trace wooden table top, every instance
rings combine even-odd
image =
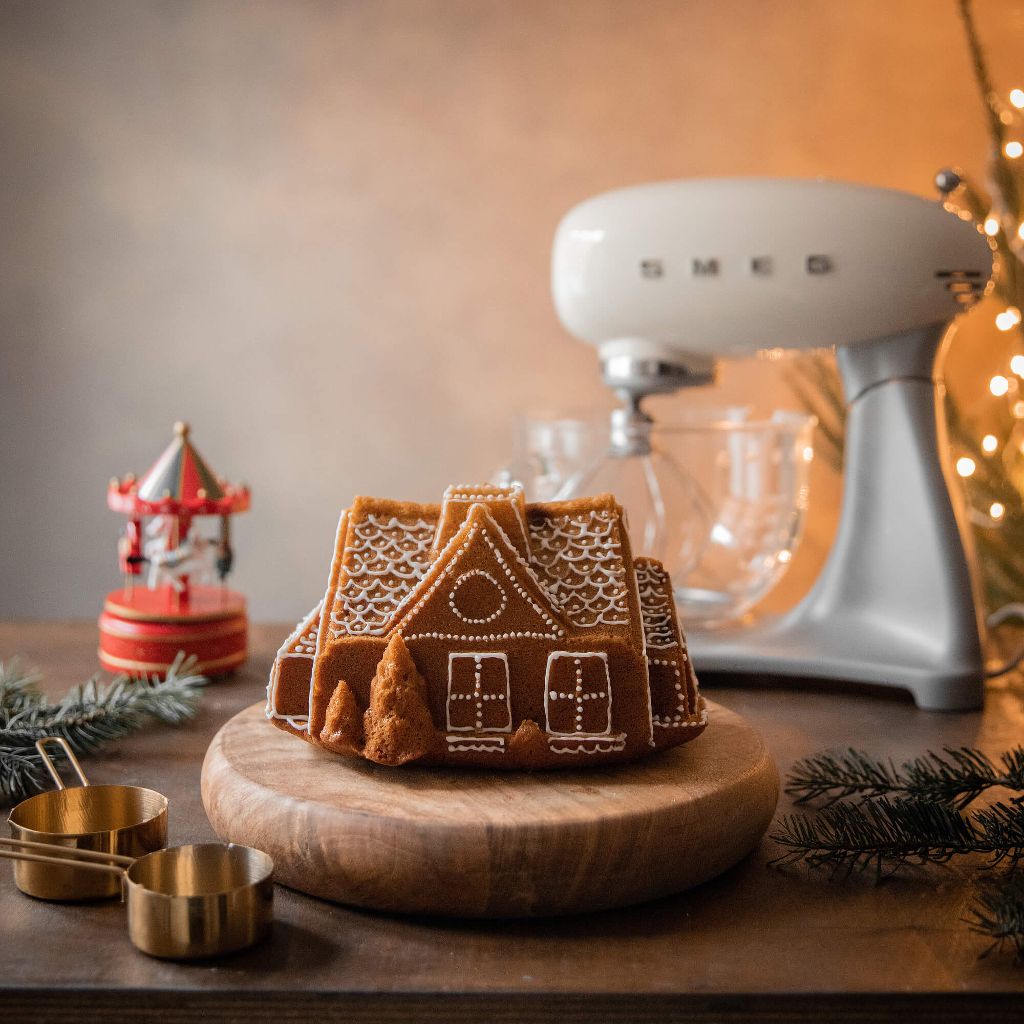
[[[405,918],[347,909],[278,887],[273,936],[257,948],[217,961],[187,965],[152,960],[134,951],[127,940],[123,907],[116,903],[72,907],[33,901],[15,890],[8,867],[0,867],[0,1018],[4,1020],[66,1021],[75,1007],[122,1020],[170,1019],[509,1021],[702,1021],[1024,1020],[1024,971],[1005,954],[978,959],[986,943],[960,922],[972,897],[966,874],[937,868],[875,885],[862,879],[838,884],[799,868],[782,872],[765,866],[777,850],[766,839],[755,854],[718,879],[687,893],[636,908],[557,919],[499,922]],[[1024,737],[1024,683],[1012,676],[990,685],[984,712],[956,715],[918,712],[908,698],[773,687],[717,687],[707,693],[760,728],[783,773],[799,758],[825,748],[859,747],[898,760],[946,745],[976,745],[996,754]],[[227,718],[261,697],[274,650],[289,628],[267,626],[254,628],[251,660],[235,678],[211,684],[196,721],[182,728],[153,727],[85,762],[92,781],[146,785],[168,795],[171,844],[214,839],[199,798],[200,766],[210,739]],[[45,671],[47,689],[56,695],[97,669],[94,623],[12,623],[0,625],[0,660],[16,655]],[[792,808],[784,796],[778,812]]]

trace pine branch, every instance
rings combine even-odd
[[[894,767],[851,748],[843,755],[837,756],[826,752],[800,760],[792,768],[784,791],[795,798],[795,803],[800,804],[823,801],[826,807],[842,799],[856,796],[865,799],[898,793],[904,790],[901,781]]]
[[[804,863],[813,868],[830,868],[833,875],[848,875],[874,867],[878,879],[905,864],[945,863],[957,855],[978,851],[982,838],[971,821],[944,804],[923,804],[914,800],[881,798],[863,804],[837,803],[823,809],[816,816],[784,815],[770,838],[788,850],[771,864]]]
[[[38,688],[40,676],[35,670],[23,670],[17,658],[5,662],[0,662],[0,724],[5,720],[5,716],[19,711],[44,699]]]
[[[75,687],[55,705],[48,702],[36,688],[37,674],[22,672],[15,663],[0,664],[0,803],[12,803],[47,787],[47,776],[42,759],[35,748],[35,740],[48,736],[64,737],[76,754],[87,755],[155,720],[174,726],[194,716],[201,689],[206,680],[193,672],[196,660],[179,654],[163,681],[136,680],[120,674],[106,687],[94,679]]]
[[[920,800],[934,800],[962,809],[990,788],[1003,787],[1018,792],[1024,791],[1024,748],[1014,748],[1001,756],[1001,770],[982,752],[975,748],[964,747],[955,749],[945,748],[945,757],[929,752],[925,756],[906,763],[903,767],[906,779],[906,794]]]
[[[1017,747],[1003,754],[998,768],[981,750],[964,747],[955,749],[945,747],[943,756],[929,751],[925,756],[907,762],[898,770],[891,764],[871,757],[864,752],[851,749],[841,756],[823,753],[798,761],[791,771],[785,790],[798,804],[823,801],[825,806],[853,797],[868,800],[883,796],[908,798],[936,802],[963,809],[988,789],[999,786],[1018,792],[1024,792],[1024,747]]]
[[[1016,874],[1003,879],[987,879],[974,905],[965,921],[972,931],[986,936],[992,940],[990,946],[982,953],[983,957],[1001,949],[1008,943],[1013,946],[1018,962],[1024,961],[1024,876]]]

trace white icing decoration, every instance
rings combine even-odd
[[[683,729],[705,727],[708,721],[706,709],[703,709],[698,720],[691,720],[664,722],[659,721],[655,723],[657,727],[663,728]]]
[[[483,729],[482,716],[486,702],[499,702],[504,704],[507,723],[499,727],[488,726],[486,732],[491,733],[496,732],[511,733],[511,714],[509,690],[509,675],[507,654],[481,652],[479,653],[449,653],[448,694],[446,706],[446,724],[449,732],[471,732],[480,733]],[[503,664],[504,690],[493,694],[485,694],[482,689],[482,665],[485,660],[496,660]],[[455,664],[472,658],[474,665],[474,688],[472,692],[460,692],[453,690]],[[454,726],[451,721],[452,704],[459,701],[472,702],[476,710],[475,726]]]
[[[446,739],[449,751],[458,752],[472,751],[477,752],[505,752],[505,736],[497,736],[475,735],[471,737],[456,735],[447,735]]]
[[[451,610],[456,617],[469,624],[486,624],[495,620],[505,611],[508,601],[507,596],[498,581],[489,573],[481,569],[474,569],[463,573],[459,576],[448,596],[448,602]],[[497,591],[499,596],[499,607],[489,615],[482,617],[472,617],[466,614],[457,607],[456,594],[466,581],[475,577],[481,577],[489,581]]]
[[[636,571],[645,638],[647,648],[662,650],[679,646],[675,628],[676,614],[674,604],[669,592],[667,575],[662,568],[655,563],[639,560],[636,564]]]
[[[556,754],[590,754],[623,750],[625,746],[625,734],[604,736],[597,735],[577,736],[553,736],[548,740],[549,749]]]
[[[647,675],[648,679],[648,684],[646,688],[646,700],[648,720],[648,730],[647,737],[648,745],[653,749],[656,745],[654,735],[654,724],[653,701],[650,680],[646,631],[642,628],[638,630],[640,638],[642,653],[645,663],[648,667]],[[635,608],[640,609],[642,627],[642,608],[639,595],[639,586],[636,572],[637,564],[634,559],[633,566],[634,571],[631,575],[632,593]]]
[[[676,693],[676,707],[672,715],[653,715],[653,724],[664,727],[682,724],[688,718],[686,698],[679,666],[673,659],[649,658],[649,664],[671,667],[675,677],[674,689]]]
[[[330,617],[334,627],[331,631],[335,638],[345,635],[382,635],[395,611],[414,590],[431,565],[430,549],[435,526],[420,519],[413,523],[406,523],[392,516],[387,519],[371,514],[351,525],[351,535],[345,547],[342,575]]]
[[[281,646],[274,661],[267,688],[267,699],[265,715],[268,719],[284,720],[295,729],[305,730],[308,726],[308,716],[288,716],[280,714],[277,709],[276,702],[281,660],[285,658],[304,658],[313,659],[316,647],[319,619],[323,600],[305,616],[300,620]]]
[[[314,713],[314,690],[316,666],[327,642],[329,633],[334,633],[331,629],[325,627],[326,622],[331,605],[331,590],[335,578],[333,572],[334,564],[332,556],[332,568],[324,597],[321,602],[322,607],[319,624],[316,650],[310,676],[307,705],[308,718],[312,720]],[[337,557],[341,557],[340,547],[346,535],[349,518],[349,510],[345,509],[340,515],[333,550]]]
[[[591,510],[567,515],[553,516],[530,522],[531,552],[546,589],[569,620],[576,626],[587,628],[602,624],[624,626],[629,624],[626,569],[616,531],[618,518],[609,510]]]
[[[561,736],[594,737],[609,734],[611,729],[612,697],[608,668],[608,655],[603,652],[578,652],[554,651],[549,654],[545,674],[544,708],[548,734]],[[572,700],[575,704],[575,732],[567,733],[551,728],[550,703],[556,700]],[[607,700],[607,722],[605,728],[597,732],[591,731],[582,734],[583,711],[587,700]],[[561,659],[572,659],[576,686],[570,691],[564,692],[554,689],[551,682],[551,676],[554,665]],[[584,688],[582,680],[583,668],[583,659],[596,659],[601,662],[604,676],[604,690],[589,691]]]
[[[456,496],[467,500],[480,501],[495,497],[507,497],[522,494],[523,488],[521,483],[515,481],[507,485],[485,484],[452,484],[445,488],[444,498]]]
[[[401,632],[406,640],[428,637],[448,639],[474,639],[456,635],[430,632],[406,635],[403,628],[416,614],[445,580],[468,549],[477,534],[481,532],[479,525],[473,525],[456,549],[455,544],[461,533],[455,534],[437,559],[441,562],[454,547],[454,552],[441,571],[394,627],[393,631]],[[563,636],[565,631],[555,621],[528,593],[516,577],[507,561],[486,532],[482,532],[482,536],[515,591],[551,629],[551,634],[531,633],[510,633],[475,638],[495,640],[507,637],[527,635],[553,639]],[[488,528],[494,528],[515,555],[520,565],[531,577],[543,595],[547,593],[526,562],[519,556],[500,527],[487,515],[486,520]]]
[[[489,487],[485,485],[452,485],[446,488],[443,497],[441,513],[438,522],[438,530],[446,522],[448,506],[453,503],[470,504],[487,502],[508,504],[511,508],[522,536],[526,551],[530,551],[529,536],[521,516],[520,505],[517,498],[522,495],[522,484],[514,483],[506,487]],[[487,487],[485,491],[481,491],[481,486]]]
[[[405,640],[439,639],[446,640],[491,642],[512,639],[526,638],[535,639],[556,639],[554,634],[529,631],[512,631],[496,634],[457,634],[433,631],[420,633],[402,634]]]

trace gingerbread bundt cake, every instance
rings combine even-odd
[[[268,689],[267,717],[277,726],[331,751],[387,764],[449,764],[521,769],[553,768],[628,760],[695,738],[706,726],[706,713],[678,623],[669,578],[659,562],[632,556],[621,508],[610,494],[565,502],[526,504],[520,486],[449,486],[439,506],[360,497],[342,514],[326,596],[285,641],[275,660]]]

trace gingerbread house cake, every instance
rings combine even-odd
[[[525,504],[521,488],[478,485],[448,487],[439,506],[359,497],[341,516],[326,597],[297,627],[276,655],[268,688],[267,716],[275,725],[330,751],[386,764],[469,764],[503,768],[552,768],[627,760],[695,738],[707,724],[705,710],[677,619],[669,578],[659,562],[632,556],[622,510],[611,495],[554,503]]]

